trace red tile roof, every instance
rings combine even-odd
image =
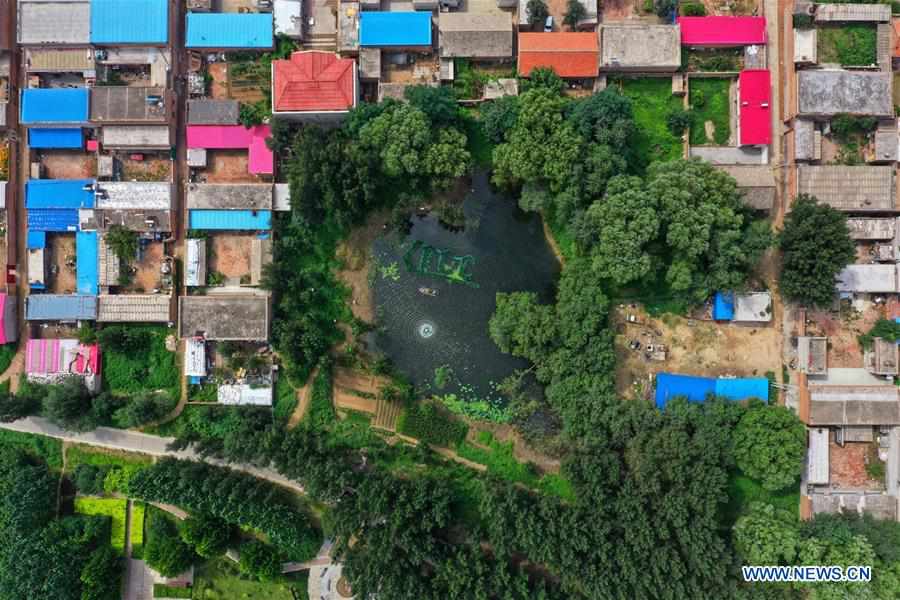
[[[561,32],[557,33],[520,33],[518,37],[519,50],[518,63],[519,75],[528,76],[535,67],[551,67],[560,77],[577,78],[597,77],[599,70],[599,40],[597,32]]]
[[[771,141],[771,118],[770,105],[771,99],[770,74],[768,70],[744,70],[739,74],[740,128],[740,145],[768,145]]]
[[[355,106],[355,63],[353,59],[342,59],[331,53],[318,51],[293,52],[289,60],[273,60],[273,106],[275,112],[339,111],[348,110]]]
[[[681,30],[681,43],[686,46],[719,47],[755,45],[766,45],[766,19],[762,17],[732,16],[708,16],[706,17],[679,17],[677,21]]]

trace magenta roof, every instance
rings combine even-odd
[[[272,151],[266,146],[265,141],[271,134],[270,125],[258,125],[251,128],[246,128],[241,125],[193,125],[187,127],[187,148],[217,149],[247,149],[249,154],[249,172],[255,174],[272,174],[274,170],[274,159]]]
[[[77,340],[65,339],[32,339],[27,341],[26,354],[26,373],[31,374],[49,375],[70,373],[82,375],[91,374],[99,374],[100,368],[99,346],[95,344],[91,345],[80,345]]]
[[[747,70],[741,71],[739,76],[740,116],[740,145],[767,145],[771,142],[770,81],[770,75],[769,70]]]
[[[681,30],[681,44],[687,46],[725,47],[732,46],[759,45],[766,45],[766,21],[764,17],[730,16],[708,16],[706,17],[679,17],[677,21]]]

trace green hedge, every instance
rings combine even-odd
[[[156,583],[153,587],[153,598],[167,598],[190,599],[192,598],[192,589],[188,587],[179,587]]]
[[[453,420],[447,415],[438,410],[432,402],[422,402],[404,411],[399,420],[398,429],[401,433],[416,438],[425,443],[452,448],[459,444],[464,440],[469,427],[463,423]]]

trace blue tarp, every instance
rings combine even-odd
[[[166,44],[168,40],[168,0],[91,0],[91,26],[90,41],[94,44]]]
[[[758,398],[764,401],[768,400],[769,381],[765,378],[739,378],[719,379],[667,373],[659,373],[656,377],[656,391],[655,400],[657,408],[664,409],[669,400],[676,397],[683,396],[693,402],[703,402],[709,395],[725,397],[730,400],[742,400],[750,398]]]
[[[271,230],[271,211],[267,210],[252,211],[248,210],[190,210],[189,219],[189,228],[200,230]]]
[[[50,232],[68,232],[77,231],[78,225],[78,213],[77,209],[28,209],[27,214],[28,230]]]
[[[377,12],[365,11],[360,13],[360,29],[359,38],[361,47],[405,47],[428,46],[432,45],[432,36],[431,13],[422,11],[418,12]]]
[[[95,320],[97,315],[97,296],[89,295],[63,294],[37,294],[26,297],[26,320],[35,320],[68,321],[83,320]]]
[[[186,47],[219,49],[238,48],[262,48],[267,49],[273,47],[273,13],[187,13]]]
[[[83,142],[83,137],[81,128],[33,128],[29,130],[29,147],[37,149],[51,148],[74,149],[78,149],[82,148]]]
[[[713,319],[717,321],[731,321],[734,317],[734,295],[730,293],[717,292],[714,298]]]
[[[46,247],[46,232],[42,231],[35,231],[29,230],[27,234],[27,249],[41,249]]]
[[[97,295],[99,286],[98,237],[96,230],[87,232],[77,232],[76,237],[76,283],[77,293],[82,294]]]
[[[22,90],[21,95],[21,114],[20,123],[25,124],[56,123],[80,123],[87,122],[89,117],[89,91],[85,88],[33,88]]]
[[[94,208],[94,192],[85,187],[94,183],[91,179],[66,180],[58,179],[31,179],[26,182],[26,201],[25,205],[27,209],[63,209]]]

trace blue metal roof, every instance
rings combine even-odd
[[[135,43],[154,44],[166,44],[168,40],[168,0],[91,0],[91,25],[90,42],[96,44],[131,44]]]
[[[26,201],[25,205],[27,209],[61,209],[94,208],[94,191],[84,189],[95,182],[90,179],[65,180],[59,179],[31,179],[26,182]]]
[[[273,13],[187,13],[186,48],[271,48],[274,42],[273,35]]]
[[[20,123],[25,124],[56,123],[78,123],[87,122],[89,117],[89,91],[85,88],[33,88],[22,90],[21,95],[21,114]]]
[[[29,230],[27,234],[27,249],[42,249],[46,247],[46,231],[35,231]]]
[[[76,233],[76,288],[78,293],[96,295],[99,287],[98,236],[96,231],[80,232]]]
[[[65,294],[34,294],[26,297],[26,320],[33,320],[71,321],[78,320],[95,320],[97,313],[97,296],[89,295]]]
[[[717,321],[730,321],[734,319],[734,295],[731,293],[716,292],[714,299],[713,314],[713,319]]]
[[[77,231],[78,225],[78,213],[77,209],[34,209],[27,212],[28,229],[33,231],[56,232],[70,232]]]
[[[743,400],[753,397],[768,401],[769,381],[765,378],[743,378],[721,379],[666,373],[659,373],[656,377],[656,389],[655,400],[657,408],[664,409],[669,400],[681,396],[685,397],[692,402],[702,402],[709,396],[724,397],[730,400]]]
[[[399,47],[428,46],[432,45],[432,36],[431,13],[422,11],[404,12],[371,12],[365,11],[360,13],[360,31],[359,36],[360,46],[377,47],[401,46]]]
[[[252,211],[248,210],[190,210],[189,219],[190,223],[189,228],[200,230],[266,230],[271,229],[271,211],[267,210]]]
[[[29,146],[36,149],[51,148],[78,149],[82,148],[83,144],[82,128],[33,128],[29,130]]]

